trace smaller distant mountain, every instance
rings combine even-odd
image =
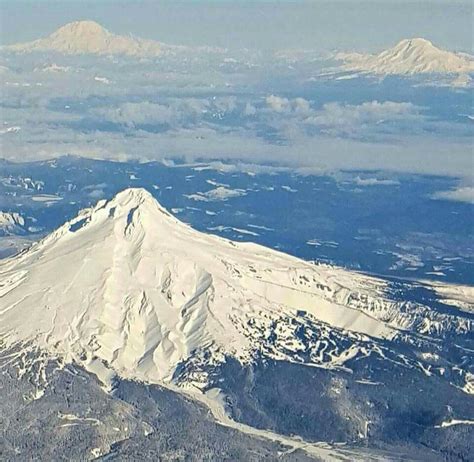
[[[167,45],[157,41],[128,36],[118,35],[109,31],[96,22],[89,20],[70,22],[61,27],[47,37],[30,42],[17,44],[3,47],[8,51],[27,53],[36,51],[45,52],[52,51],[70,55],[83,54],[110,55],[126,55],[140,57],[150,57],[157,56],[166,51],[177,50],[185,47]]]
[[[344,61],[343,68],[347,70],[382,75],[404,75],[427,74],[466,74],[474,71],[474,57],[466,53],[455,53],[437,48],[431,41],[421,38],[401,40],[397,45],[376,55],[353,53],[349,54],[343,53],[337,54],[336,58]]]

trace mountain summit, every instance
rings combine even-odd
[[[80,43],[81,41],[90,42],[102,42],[102,44],[113,38],[113,34],[96,22],[89,20],[85,20],[83,21],[77,21],[66,24],[58,29],[49,36],[51,40],[61,41],[73,43]]]
[[[155,56],[161,54],[164,48],[170,48],[160,42],[127,36],[117,35],[110,32],[95,21],[87,20],[68,23],[61,27],[47,37],[26,43],[13,45],[4,48],[8,50],[18,52],[49,51],[53,51],[68,54],[85,54],[114,55],[119,54],[135,56]]]
[[[350,54],[339,54],[337,57],[345,61],[344,67],[348,70],[365,72],[377,74],[398,74],[402,75],[426,73],[456,74],[463,73],[474,72],[474,58],[465,54],[458,54],[440,49],[435,46],[428,40],[421,38],[414,38],[400,41],[397,45],[376,55]]]

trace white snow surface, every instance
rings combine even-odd
[[[339,367],[359,353],[368,354],[371,338],[392,339],[401,331],[429,332],[433,325],[438,333],[453,321],[434,318],[417,306],[401,309],[399,303],[385,298],[385,281],[337,268],[313,264],[255,244],[234,242],[194,230],[171,215],[144,189],[127,189],[109,201],[102,200],[94,207],[86,210],[22,254],[0,262],[0,342],[7,346],[19,343],[31,343],[52,354],[83,365],[101,378],[104,383],[110,383],[114,375],[151,382],[171,383],[178,366],[198,352],[211,352],[215,360],[230,354],[245,364],[258,351],[277,359],[294,360],[301,348],[291,325],[303,316],[311,317],[320,327],[319,337],[308,365]],[[341,347],[336,338],[342,331],[354,340],[348,347]],[[466,333],[473,327],[468,324],[457,326]],[[269,344],[270,334],[277,339]]]
[[[445,74],[463,74],[474,72],[474,57],[465,53],[456,53],[439,49],[428,40],[421,38],[414,38],[401,40],[397,45],[376,55],[352,53],[340,53],[335,57],[345,62],[344,66],[345,70],[385,75],[405,75],[434,73]]]
[[[440,282],[434,282],[430,284],[432,288],[437,294],[443,303],[456,307],[464,311],[474,313],[474,307],[472,303],[474,299],[474,287],[470,286],[444,284]]]

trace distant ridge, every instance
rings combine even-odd
[[[347,70],[386,75],[408,75],[433,73],[448,74],[460,74],[474,72],[474,57],[465,53],[459,54],[438,48],[431,42],[423,38],[403,39],[393,47],[376,55],[355,53],[349,54],[340,53],[335,57],[344,61],[343,67]]]

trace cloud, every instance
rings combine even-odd
[[[170,107],[165,105],[146,102],[138,103],[125,103],[116,108],[100,108],[93,111],[93,115],[100,119],[115,123],[122,124],[129,127],[146,124],[155,125],[175,123],[179,118],[179,111],[175,108]]]
[[[73,154],[102,159],[147,161],[177,158],[192,161],[200,159],[216,159],[257,163],[270,163],[295,168],[302,168],[312,172],[325,172],[337,170],[382,170],[460,177],[472,174],[472,157],[470,143],[441,139],[435,136],[415,137],[395,143],[371,142],[325,136],[301,136],[290,143],[274,144],[262,138],[255,132],[245,128],[222,130],[218,127],[197,126],[189,128],[179,128],[163,132],[155,133],[137,129],[131,133],[90,131],[82,132],[73,129],[40,127],[33,131],[24,130],[2,140],[2,155],[9,160],[22,161],[44,159],[67,154]]]
[[[336,101],[323,104],[317,98],[325,84],[320,82],[313,94],[305,87],[305,97],[298,96],[299,86],[289,86],[278,74],[280,67],[247,56],[238,67],[220,70],[219,62],[194,56],[186,60],[170,58],[132,64],[122,60],[92,60],[80,57],[55,61],[58,66],[73,66],[72,72],[33,72],[39,65],[44,66],[44,57],[18,56],[7,65],[13,70],[7,72],[5,89],[1,104],[2,130],[21,126],[21,130],[1,135],[2,157],[16,161],[39,160],[67,154],[106,159],[146,161],[175,158],[191,160],[203,159],[283,166],[309,172],[323,172],[339,170],[384,170],[461,177],[472,175],[471,145],[473,124],[461,123],[451,112],[434,121],[426,115],[430,111],[411,102],[380,101],[370,100],[355,105]],[[388,184],[386,180],[363,178],[360,185]],[[105,85],[93,79],[98,75],[107,77],[111,84]],[[339,93],[328,87],[325,101],[332,94],[336,100]],[[368,94],[354,94],[354,100]]]
[[[254,107],[249,104],[238,103],[236,96],[227,97],[199,98],[188,97],[184,98],[166,98],[160,103],[145,101],[124,103],[117,106],[97,108],[91,111],[91,115],[98,121],[106,121],[132,128],[139,126],[169,125],[174,127],[195,124],[204,119],[211,121],[220,119],[227,115],[240,112],[246,115],[253,115],[256,111]]]
[[[273,95],[265,97],[265,107],[259,111],[259,118],[275,131],[280,138],[290,140],[300,137],[304,134],[313,136],[318,134],[322,134],[333,137],[380,141],[391,139],[401,136],[420,134],[427,132],[446,132],[453,129],[452,123],[448,126],[442,121],[432,121],[421,112],[425,109],[410,102],[378,101],[367,101],[357,105],[344,104],[339,102],[324,103],[319,109],[315,108],[316,103],[300,97],[292,99]],[[464,127],[455,134],[462,136],[467,134]]]
[[[257,108],[256,110],[255,106],[248,102],[247,102],[245,106],[244,113],[245,116],[254,116],[257,112]]]
[[[88,193],[88,196],[93,199],[99,199],[103,197],[104,197],[104,190],[100,189],[94,189]]]
[[[296,113],[307,114],[310,110],[310,102],[305,99],[300,97],[293,99],[293,108]]]
[[[279,113],[290,113],[288,112],[303,114],[308,114],[310,111],[310,103],[306,99],[299,97],[289,100],[288,98],[276,96],[272,94],[266,97],[265,101],[268,108],[272,111]]]
[[[270,95],[266,97],[266,103],[269,108],[273,111],[280,113],[288,111],[290,107],[290,103],[288,99],[273,95]]]
[[[474,204],[474,187],[470,186],[465,186],[452,190],[444,191],[440,191],[432,195],[432,198],[436,200],[445,200],[450,201],[463,202],[467,203]]]
[[[354,179],[354,183],[360,186],[376,186],[383,185],[388,186],[397,185],[401,184],[396,180],[387,179],[369,178],[362,178],[358,176]]]
[[[238,107],[237,100],[237,96],[229,96],[227,97],[214,97],[212,100],[212,105],[216,112],[221,113],[230,113],[236,111]]]
[[[359,105],[344,105],[337,102],[324,104],[321,110],[314,113],[311,117],[307,118],[305,122],[317,127],[326,133],[334,135],[355,134],[359,131],[369,129],[374,130],[378,125],[400,122],[404,123],[423,120],[423,116],[420,114],[421,108],[409,102],[395,102],[389,101],[381,102],[375,101],[365,102]]]

